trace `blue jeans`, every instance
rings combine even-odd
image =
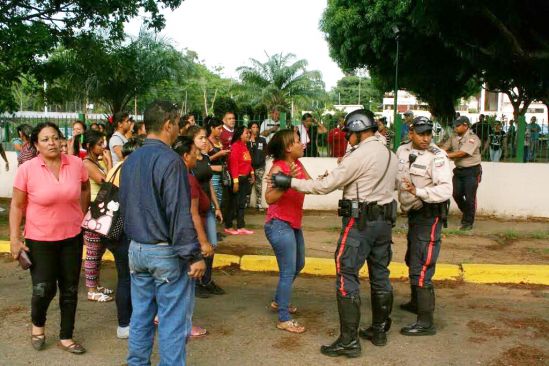
[[[279,304],[278,317],[280,322],[287,321],[291,319],[288,309],[292,291],[293,282],[303,268],[305,263],[305,251],[303,234],[301,229],[293,229],[287,222],[276,219],[273,219],[264,226],[266,236],[274,250],[279,269],[279,281],[275,296],[275,301]]]
[[[206,215],[205,224],[205,229],[207,236],[208,241],[212,244],[213,247],[216,248],[218,243],[217,236],[217,232],[216,221],[215,212],[214,208],[211,208]]]
[[[129,251],[129,263],[131,279],[131,296],[133,308],[131,319],[127,361],[129,366],[151,365],[150,358],[153,347],[155,330],[154,321],[155,313],[159,318],[159,324],[158,328],[159,340],[160,366],[186,365],[186,339],[189,334],[194,298],[194,281],[187,276],[188,266],[175,253],[172,247],[168,245],[162,245],[142,244],[131,240]]]

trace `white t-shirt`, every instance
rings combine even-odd
[[[296,127],[299,133],[300,137],[300,141],[304,149],[305,149],[307,144],[310,142],[310,138],[308,134],[307,130],[303,124],[300,124],[300,125]]]
[[[124,135],[117,131],[116,131],[111,137],[109,141],[109,149],[111,152],[112,162],[113,166],[119,162],[120,161],[118,157],[114,151],[114,147],[117,146],[123,146],[128,140]]]
[[[263,121],[260,127],[260,133],[262,133],[267,130],[275,126],[280,126],[280,122],[276,122],[271,119],[267,119]],[[273,136],[275,132],[271,132],[268,136],[265,136],[266,142],[268,143]]]

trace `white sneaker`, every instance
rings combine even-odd
[[[129,337],[130,326],[122,327],[118,326],[117,331],[117,338],[122,339],[128,339]]]

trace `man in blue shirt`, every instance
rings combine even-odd
[[[529,150],[528,161],[532,162],[535,161],[536,155],[537,146],[539,143],[539,137],[541,130],[540,124],[537,124],[537,120],[535,116],[532,116],[530,122],[526,127],[529,131],[530,137],[530,145]]]
[[[194,301],[194,281],[204,275],[205,267],[190,212],[190,187],[185,166],[181,159],[170,147],[178,136],[180,117],[176,106],[168,102],[154,102],[144,112],[144,122],[149,133],[142,147],[128,157],[121,168],[120,202],[124,220],[124,231],[131,241],[129,251],[129,263],[131,275],[131,293],[133,310],[130,323],[130,333],[128,345],[128,366],[149,365],[154,341],[154,317],[158,313],[159,321],[158,333],[159,337],[160,365],[185,365],[186,359],[185,343],[191,328],[190,322]]]

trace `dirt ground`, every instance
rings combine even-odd
[[[456,264],[473,263],[510,264],[549,264],[549,219],[503,220],[491,217],[478,217],[473,230],[469,232],[458,231],[460,217],[451,216],[447,228],[443,232],[442,248],[438,262]],[[309,211],[304,214],[303,225],[306,249],[306,256],[332,258],[341,227],[341,220],[334,212]],[[254,235],[244,236],[228,236],[220,243],[217,253],[242,255],[246,254],[273,255],[273,251],[266,238],[263,229],[265,214],[249,209],[246,215],[247,227],[255,231]],[[403,262],[406,249],[406,236],[407,226],[405,217],[399,217],[393,232],[393,261]],[[0,240],[8,240],[8,210],[0,214]],[[7,208],[9,204],[8,199],[0,199],[0,206]]]
[[[190,341],[188,348],[188,365],[362,365],[366,364],[387,365],[487,365],[498,366],[549,365],[549,286],[509,287],[490,285],[476,285],[453,282],[437,284],[437,306],[435,316],[438,333],[433,337],[405,337],[398,333],[399,328],[413,320],[413,315],[401,311],[397,306],[409,296],[408,283],[395,281],[395,307],[392,315],[393,323],[387,347],[376,347],[362,340],[363,354],[360,359],[328,358],[319,354],[319,346],[337,339],[338,330],[333,278],[301,277],[296,280],[293,301],[300,308],[296,318],[307,327],[307,332],[301,335],[288,334],[275,328],[276,315],[266,309],[277,282],[276,275],[241,272],[237,270],[226,269],[214,272],[215,280],[228,291],[226,295],[197,300],[194,319],[196,324],[206,327],[210,334],[204,338]],[[51,303],[47,328],[47,348],[40,352],[33,351],[30,344],[30,274],[21,270],[5,255],[0,258],[0,365],[124,365],[127,348],[126,341],[115,338],[116,315],[114,302],[102,304],[85,301],[85,294],[82,284],[75,336],[89,350],[84,356],[70,355],[56,348],[59,314],[56,299]],[[370,321],[369,291],[367,283],[362,285],[362,316],[364,325]],[[102,279],[104,285],[112,288],[115,283],[115,272],[111,262],[103,266]],[[152,362],[159,362],[156,347]]]

